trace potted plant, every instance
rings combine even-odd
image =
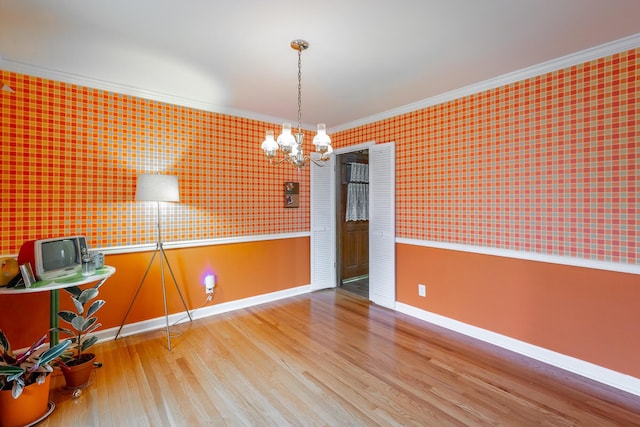
[[[87,304],[99,295],[98,289],[101,284],[97,284],[96,286],[82,290],[76,286],[65,289],[71,296],[76,311],[63,310],[57,313],[58,317],[71,326],[73,330],[60,327],[54,328],[59,332],[70,335],[71,345],[68,350],[61,355],[60,364],[67,386],[74,389],[81,388],[88,383],[95,357],[94,353],[85,352],[98,341],[98,337],[90,334],[101,326],[94,315],[104,304],[105,300],[95,300],[86,308]]]
[[[49,348],[44,344],[48,335],[45,334],[23,353],[15,354],[12,350],[9,342],[3,331],[0,329],[0,426],[22,426],[35,422],[47,414],[50,382],[49,374],[53,371],[52,362],[62,354],[71,344],[71,340],[65,340]]]

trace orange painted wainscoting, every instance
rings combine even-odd
[[[213,300],[207,304],[219,304],[306,285],[310,283],[310,245],[309,237],[294,238],[223,244],[165,250],[189,310],[205,305],[204,277],[208,272],[216,275],[216,286]],[[114,266],[117,271],[100,289],[100,297],[107,302],[98,314],[103,329],[119,327],[139,285],[153,252],[136,252],[134,253],[110,254],[105,257],[105,263]],[[20,295],[0,295],[0,327],[9,337],[14,348],[26,347],[48,330],[49,314],[49,297],[47,292]],[[139,294],[127,319],[127,324],[162,317],[164,313],[158,256]],[[168,309],[170,314],[184,310],[167,269],[166,274]],[[60,292],[60,308],[73,308],[65,292]]]
[[[405,244],[397,244],[397,301],[433,313],[626,374],[640,379],[638,326],[640,322],[640,279],[638,275],[473,253]],[[427,295],[424,299],[418,296],[418,283],[427,284]]]

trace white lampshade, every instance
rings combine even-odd
[[[313,139],[313,144],[319,149],[324,149],[331,144],[331,140],[326,131],[326,125],[322,123],[317,125],[317,133]]]
[[[291,146],[295,145],[296,141],[295,137],[293,136],[290,123],[283,123],[282,129],[282,133],[278,136],[277,141],[281,148],[285,152],[289,152]]]
[[[136,198],[137,201],[155,201],[178,202],[179,198],[178,178],[176,176],[157,174],[140,174],[137,179]]]
[[[267,130],[265,140],[262,142],[261,147],[266,155],[270,158],[275,156],[279,147],[277,143],[274,138],[274,134],[272,130]]]

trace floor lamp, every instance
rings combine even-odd
[[[157,241],[155,250],[147,268],[131,303],[119,328],[115,338],[117,339],[122,329],[134,303],[141,289],[157,255],[159,255],[162,286],[168,350],[171,351],[171,342],[165,280],[165,271],[164,266],[165,262],[180,297],[181,301],[190,321],[192,321],[191,314],[187,308],[183,297],[163,247],[163,243],[161,233],[161,221],[160,202],[179,202],[179,197],[178,180],[176,176],[157,174],[142,174],[138,176],[136,192],[136,201],[155,201],[157,204]]]

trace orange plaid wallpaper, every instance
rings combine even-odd
[[[331,135],[335,149],[376,139],[377,142],[396,141],[396,216],[398,237],[634,264],[639,264],[639,158],[638,136],[639,48]],[[278,125],[208,112],[2,71],[0,79],[15,89],[15,93],[1,92],[0,127],[2,230],[0,254],[16,253],[23,240],[54,235],[85,234],[94,248],[154,242],[155,205],[134,201],[136,174],[157,171],[179,176],[182,202],[162,207],[166,242],[304,231],[309,229],[309,172],[268,165],[259,147],[267,127],[277,131]],[[283,209],[282,194],[284,181],[300,181],[300,209]]]
[[[339,133],[333,136],[338,148],[367,141],[396,142],[396,215],[397,237],[513,250],[639,265],[640,221],[640,148],[638,142],[640,123],[640,49],[635,49],[413,112]]]
[[[23,241],[36,238],[84,233],[92,247],[113,247],[155,242],[156,205],[151,202],[134,202],[136,177],[139,173],[158,172],[178,175],[181,203],[162,205],[164,241],[192,240],[309,231],[309,172],[268,165],[259,147],[267,128],[277,131],[278,125],[202,111],[4,71],[0,71],[0,80],[13,88],[16,93],[0,92],[0,152],[3,167],[0,171],[1,235],[0,254],[16,254]],[[300,209],[283,208],[283,185],[286,180],[300,182]]]

